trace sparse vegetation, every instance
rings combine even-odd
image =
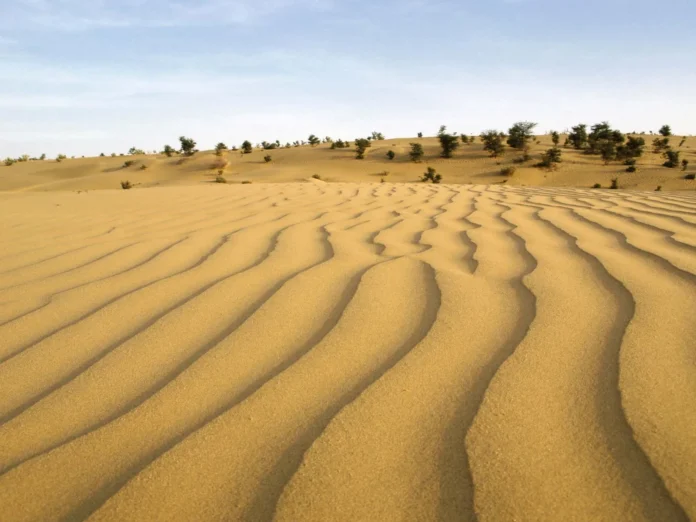
[[[144,164],[142,166],[141,164],[140,170],[144,170],[148,169],[148,166]]]
[[[682,167],[682,171],[686,171],[688,167],[689,163],[689,160],[687,159],[683,159],[681,162]]]
[[[660,185],[658,185],[655,190],[656,191],[662,191],[662,186]]]
[[[313,174],[312,177],[314,179],[320,180],[322,179],[320,175],[318,174]]]
[[[551,134],[552,141],[554,145],[554,147],[558,147],[560,140],[560,134],[556,131],[552,131]]]
[[[387,158],[391,161],[394,160],[394,159],[396,155],[393,150],[389,150],[386,154]]]
[[[426,182],[430,181],[435,184],[439,184],[442,180],[442,176],[436,172],[434,168],[428,166],[426,174],[425,172],[419,181]]]
[[[56,156],[56,161],[59,162],[63,161],[63,160],[67,159],[67,156],[64,154],[58,154],[57,158]]]
[[[384,135],[380,132],[372,132],[371,137],[372,140],[377,141],[381,141],[385,139]]]
[[[653,154],[664,154],[664,152],[670,148],[669,140],[668,136],[663,138],[655,138],[653,141]]]
[[[510,177],[514,175],[517,169],[513,166],[509,166],[501,169],[500,173],[503,177],[504,176]]]
[[[131,147],[128,152],[129,155],[142,155],[146,153],[141,149],[139,149],[135,147]]]
[[[215,179],[215,183],[227,183],[227,181],[225,177],[224,177],[220,174],[218,174]]]
[[[602,188],[600,183],[595,183],[592,188],[593,188],[597,189]]]
[[[272,157],[271,155],[268,155],[264,156],[264,160],[267,164],[268,163],[272,161]]]
[[[496,130],[488,130],[481,134],[481,139],[484,145],[484,150],[488,151],[492,157],[498,157],[504,153],[505,146],[502,140],[505,138],[505,134]]]
[[[671,127],[668,125],[663,125],[658,132],[659,132],[659,134],[665,137],[673,136],[672,135]]]
[[[588,141],[587,124],[580,124],[571,128],[571,132],[569,133],[567,141],[576,149],[579,150],[583,149],[588,145]]]
[[[417,137],[419,138],[423,138],[423,134],[422,132],[418,132]]]
[[[553,147],[542,154],[541,160],[537,165],[537,167],[549,169],[555,169],[558,163],[562,162],[562,153],[561,149],[557,147]]]
[[[125,181],[121,181],[121,188],[125,190],[131,189],[133,186],[131,182],[127,180]]]
[[[533,136],[532,132],[536,125],[536,123],[526,122],[517,122],[509,129],[508,134],[507,144],[511,147],[518,150],[524,150]]]
[[[135,164],[135,161],[133,160],[128,160],[124,162],[123,167],[126,168],[127,168]]]
[[[642,156],[645,144],[645,140],[642,137],[628,136],[625,144],[619,145],[616,149],[616,159],[621,160],[628,160],[640,157]],[[633,164],[635,166],[635,160]]]
[[[4,165],[7,166],[12,166],[15,162],[16,161],[12,158],[8,157],[4,160]]]
[[[45,153],[42,153],[40,157],[39,156],[39,160],[44,161],[46,158],[47,157]]]
[[[312,134],[308,137],[308,141],[311,146],[314,147],[320,143],[321,143],[321,140],[316,136]]]
[[[696,174],[692,173],[688,174],[687,173],[684,177],[684,179],[688,180],[692,180],[696,179]]]
[[[245,140],[241,146],[241,150],[242,154],[249,154],[253,152],[253,147],[250,141],[246,140]]]
[[[458,148],[460,144],[458,139],[456,135],[453,135],[446,132],[446,126],[442,125],[438,133],[438,138],[442,150],[441,153],[441,157],[446,158],[451,158],[454,152]]]
[[[169,145],[165,145],[163,149],[163,153],[168,157],[170,157],[176,152],[174,148]]]
[[[229,148],[222,142],[221,142],[216,145],[215,150],[215,154],[218,156],[222,156],[222,154]]]
[[[418,143],[410,143],[411,151],[410,149],[409,155],[411,160],[416,163],[421,162],[424,154],[423,146]]]
[[[619,187],[618,182],[618,178],[612,178],[611,183],[610,189],[618,189]]]

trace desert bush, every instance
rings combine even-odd
[[[480,137],[484,145],[484,149],[490,153],[491,157],[498,157],[504,153],[505,146],[503,140],[505,137],[504,133],[493,130],[487,130],[482,133]]]
[[[185,137],[186,136],[181,136],[179,139],[181,145],[180,149],[182,154],[186,156],[191,156],[198,152],[195,148],[196,147],[196,143],[193,139]]]
[[[411,149],[409,153],[410,159],[414,162],[419,162],[422,160],[424,153],[423,146],[418,143],[410,143]]]
[[[56,157],[56,161],[59,162],[63,161],[63,160],[67,159],[67,156],[64,154],[60,154]]]
[[[560,134],[556,131],[552,131],[551,134],[552,141],[555,147],[558,147],[558,145],[560,141]]]
[[[533,136],[532,132],[537,124],[530,122],[517,122],[509,129],[508,134],[507,144],[511,147],[522,151],[527,145],[529,141]]]
[[[169,145],[165,145],[163,149],[163,153],[168,157],[170,157],[176,152],[174,148]]]
[[[696,174],[692,173],[688,174],[687,173],[684,177],[684,179],[688,180],[692,180],[696,179]]]
[[[215,183],[227,183],[226,177],[225,179],[222,175],[217,175],[215,179]]]
[[[671,127],[668,125],[663,125],[658,132],[659,132],[659,134],[665,137],[673,136],[672,135]]]
[[[446,132],[446,126],[442,125],[438,134],[438,138],[442,150],[441,153],[441,157],[446,158],[451,158],[454,152],[460,145],[459,141],[456,135],[453,135]]]
[[[273,150],[279,147],[280,146],[276,143],[271,143],[264,141],[263,141],[261,145],[264,150]]]
[[[396,155],[394,151],[391,150],[386,153],[387,158],[390,160],[390,161],[394,159]]]
[[[102,151],[99,156],[101,157],[105,157],[105,155]]]
[[[551,169],[555,168],[557,164],[562,161],[562,153],[561,149],[557,147],[553,147],[542,154],[541,160],[537,165],[537,167]]]
[[[634,173],[637,171],[637,167],[634,165],[630,165],[632,166],[627,167],[626,172],[630,173]]]
[[[433,183],[438,184],[441,182],[442,178],[441,174],[437,174],[435,169],[431,167],[428,167],[427,170],[420,179],[420,181],[425,182],[429,181]]]
[[[268,163],[272,161],[272,157],[271,155],[268,155],[264,156],[264,160],[267,164]]]
[[[611,186],[608,188],[613,189],[618,189],[619,187],[618,182],[618,178],[613,178],[611,181]]]
[[[121,188],[125,190],[131,189],[133,186],[130,181],[126,180],[127,181],[121,181]]]
[[[252,182],[248,180],[243,180],[245,181],[241,181],[241,184],[251,184]]]
[[[586,148],[588,141],[587,124],[579,124],[579,125],[572,127],[567,140],[575,149],[580,150]]]
[[[601,184],[597,183],[595,183],[592,188],[598,189],[601,188]]]
[[[126,168],[127,168],[135,164],[135,161],[133,160],[128,160],[124,162],[123,167]]]
[[[380,132],[372,132],[371,136],[372,140],[376,141],[380,141],[385,139],[384,135]]]
[[[662,191],[662,186],[660,185],[658,185],[655,190],[656,191]]]
[[[45,152],[44,154],[43,152],[39,158],[39,160],[43,161],[44,160],[45,160],[47,156],[46,156]]]
[[[592,126],[591,131],[588,137],[588,146],[585,151],[586,154],[597,154],[601,155],[606,164],[611,161],[616,159],[617,153],[617,147],[624,143],[626,138],[620,131],[611,128],[610,124],[605,121]]]
[[[319,138],[312,134],[308,137],[308,140],[309,144],[313,147],[317,145],[321,142]]]
[[[144,170],[148,169],[148,166],[144,164],[142,166],[141,164],[140,170]]]
[[[418,138],[423,138],[423,134],[422,132],[418,132],[417,135]]]
[[[670,148],[668,136],[663,138],[655,138],[653,141],[653,154],[664,154],[665,151]]]
[[[689,163],[689,160],[687,159],[683,159],[681,162],[683,172],[684,171],[686,171],[688,167]]]
[[[508,166],[501,169],[500,173],[501,175],[510,177],[511,176],[516,172],[516,167],[512,166]]]
[[[367,148],[371,146],[370,140],[364,138],[360,138],[355,140],[355,149],[356,159],[363,159]]]
[[[618,160],[636,158],[642,156],[645,144],[645,141],[642,137],[628,136],[625,144],[619,145],[616,150],[616,156]]]
[[[249,154],[253,152],[253,147],[250,141],[246,140],[242,143],[241,149],[241,153],[244,154]]]
[[[111,153],[111,157],[116,157],[117,156],[116,153]]]
[[[5,166],[12,166],[15,162],[16,161],[12,158],[8,157],[3,162]]]
[[[145,154],[143,150],[135,147],[131,147],[128,152],[129,155],[140,155]]]
[[[228,150],[228,147],[222,142],[221,142],[216,145],[215,150],[216,155],[221,156],[224,152],[224,151]]]
[[[320,175],[316,174],[313,174],[312,177],[314,179],[320,180],[322,179]]]
[[[675,151],[670,149],[664,152],[663,157],[667,160],[663,164],[664,167],[671,168],[677,168],[680,163],[680,151]]]

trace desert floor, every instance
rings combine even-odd
[[[628,173],[624,164],[615,161],[605,165],[600,156],[586,154],[571,148],[562,148],[562,161],[554,172],[535,167],[542,153],[554,145],[549,135],[535,137],[531,144],[530,161],[522,164],[515,163],[523,153],[507,148],[503,157],[491,158],[478,138],[474,144],[462,144],[451,159],[442,159],[437,138],[400,138],[373,142],[363,160],[355,160],[354,148],[332,150],[328,143],[270,150],[255,149],[250,155],[231,150],[218,157],[211,151],[202,151],[189,158],[156,154],[111,157],[111,151],[105,151],[105,157],[70,158],[57,163],[54,159],[16,163],[10,167],[0,166],[0,191],[70,191],[104,189],[120,189],[120,181],[130,181],[137,189],[160,186],[202,185],[211,183],[219,173],[231,184],[302,182],[315,175],[328,182],[355,182],[372,183],[381,181],[404,183],[417,182],[429,166],[443,176],[443,182],[453,184],[501,184],[519,186],[552,186],[588,188],[598,184],[607,189],[615,177],[621,189],[654,191],[659,185],[665,191],[696,191],[696,180],[685,179],[687,175],[696,173],[696,137],[670,137],[670,145],[690,164],[687,170],[663,167],[664,157],[651,152],[654,135],[642,135],[646,142],[645,153],[638,159],[637,172]],[[425,153],[422,163],[413,163],[409,157],[410,143],[421,143]],[[513,176],[501,175],[501,169],[512,166],[517,169]],[[389,161],[386,156],[389,151],[395,152],[395,160]],[[266,155],[271,155],[271,163],[264,160]]]
[[[0,195],[0,515],[3,522],[88,520],[95,521],[384,521],[439,520],[696,521],[696,193],[506,186],[390,183],[354,183],[198,184],[150,189],[82,191],[116,186],[123,171],[89,174],[80,181],[37,173],[20,180],[21,165],[14,165]],[[144,176],[160,175],[154,166]]]

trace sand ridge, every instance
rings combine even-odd
[[[609,191],[570,188],[376,183],[311,183],[171,187],[129,191],[0,193],[0,514],[11,521],[82,520],[696,520],[696,472],[687,462],[696,462],[696,367],[693,348],[696,332],[696,196],[688,193]]]

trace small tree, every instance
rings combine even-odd
[[[665,151],[670,148],[669,141],[669,137],[665,137],[661,138],[655,138],[653,141],[653,154],[664,154]]]
[[[662,166],[669,168],[675,168],[679,166],[680,162],[680,151],[675,151],[670,149],[664,152],[663,157],[667,160]]]
[[[253,152],[253,147],[250,141],[246,140],[245,140],[241,146],[241,150],[243,154],[249,154]]]
[[[144,154],[144,151],[135,147],[131,147],[128,152],[129,155],[140,155]]]
[[[410,159],[414,162],[418,163],[422,160],[424,153],[423,146],[419,143],[410,143],[411,149],[409,153]]]
[[[659,130],[659,134],[663,136],[663,137],[667,137],[672,136],[671,126],[667,125],[663,125]]]
[[[193,155],[198,151],[194,148],[196,147],[196,143],[193,139],[185,137],[184,135],[179,138],[181,145],[181,152],[186,156],[191,156]]]
[[[527,145],[529,141],[533,136],[532,132],[536,125],[536,123],[526,122],[517,122],[509,129],[508,134],[507,144],[511,147],[522,151]]]
[[[264,156],[264,160],[267,164],[268,163],[272,161],[272,157],[271,155],[268,155]]]
[[[377,141],[381,141],[385,139],[383,134],[380,132],[372,132],[371,136],[372,140]]]
[[[605,163],[605,165],[611,161],[616,159],[617,153],[616,147],[612,141],[607,141],[601,145],[600,152],[601,156]]]
[[[492,157],[498,157],[504,153],[505,146],[502,140],[506,137],[503,133],[496,130],[488,130],[481,134],[481,139],[484,145],[484,150],[488,151]]]
[[[642,137],[628,136],[626,143],[617,147],[617,159],[622,160],[640,157],[642,156],[645,143],[645,141]]]
[[[585,124],[579,124],[579,125],[572,127],[571,131],[568,136],[568,140],[571,145],[576,149],[580,150],[586,147],[588,142],[587,125]]]
[[[360,160],[364,159],[365,153],[367,148],[371,147],[370,140],[364,138],[360,138],[355,140],[355,144],[356,150],[355,148],[356,159],[360,159]]]
[[[423,137],[423,133],[422,132],[418,132],[417,136],[418,138],[422,138]]]
[[[611,186],[608,188],[613,189],[618,189],[619,187],[618,182],[618,178],[613,178],[611,181]]]
[[[446,126],[442,125],[438,134],[438,139],[442,148],[441,157],[446,158],[451,158],[454,151],[458,148],[460,144],[458,139],[456,135],[448,134],[446,131]]]
[[[5,166],[12,166],[15,162],[15,160],[13,158],[7,157],[3,162]],[[59,161],[61,160],[56,160]]]
[[[609,123],[605,121],[592,126],[591,131],[588,137],[589,146],[585,152],[588,154],[601,154],[606,161],[607,152],[612,150],[611,159],[614,159],[616,155],[616,148],[625,142],[625,137],[620,131],[612,129]]]
[[[227,146],[222,142],[221,142],[216,145],[215,150],[215,154],[218,156],[222,156],[223,152],[227,150],[228,150]]]
[[[165,145],[163,151],[163,152],[167,157],[171,157],[176,151],[169,145]]]
[[[309,144],[313,147],[319,144],[321,141],[318,137],[312,134],[311,134],[308,139]]]
[[[391,150],[386,153],[387,158],[391,161],[395,158],[395,154],[394,151]]]
[[[60,154],[56,157],[56,161],[59,162],[63,161],[63,160],[67,159],[67,156],[64,154]]]
[[[556,131],[552,131],[551,134],[552,141],[554,145],[554,147],[558,147],[560,140],[560,134]]]
[[[689,160],[685,159],[683,159],[681,163],[682,167],[682,171],[686,171],[688,167],[689,163]]]
[[[429,181],[433,183],[438,184],[441,182],[442,178],[441,174],[437,174],[435,169],[428,166],[426,174],[425,172],[419,181],[425,182]]]

